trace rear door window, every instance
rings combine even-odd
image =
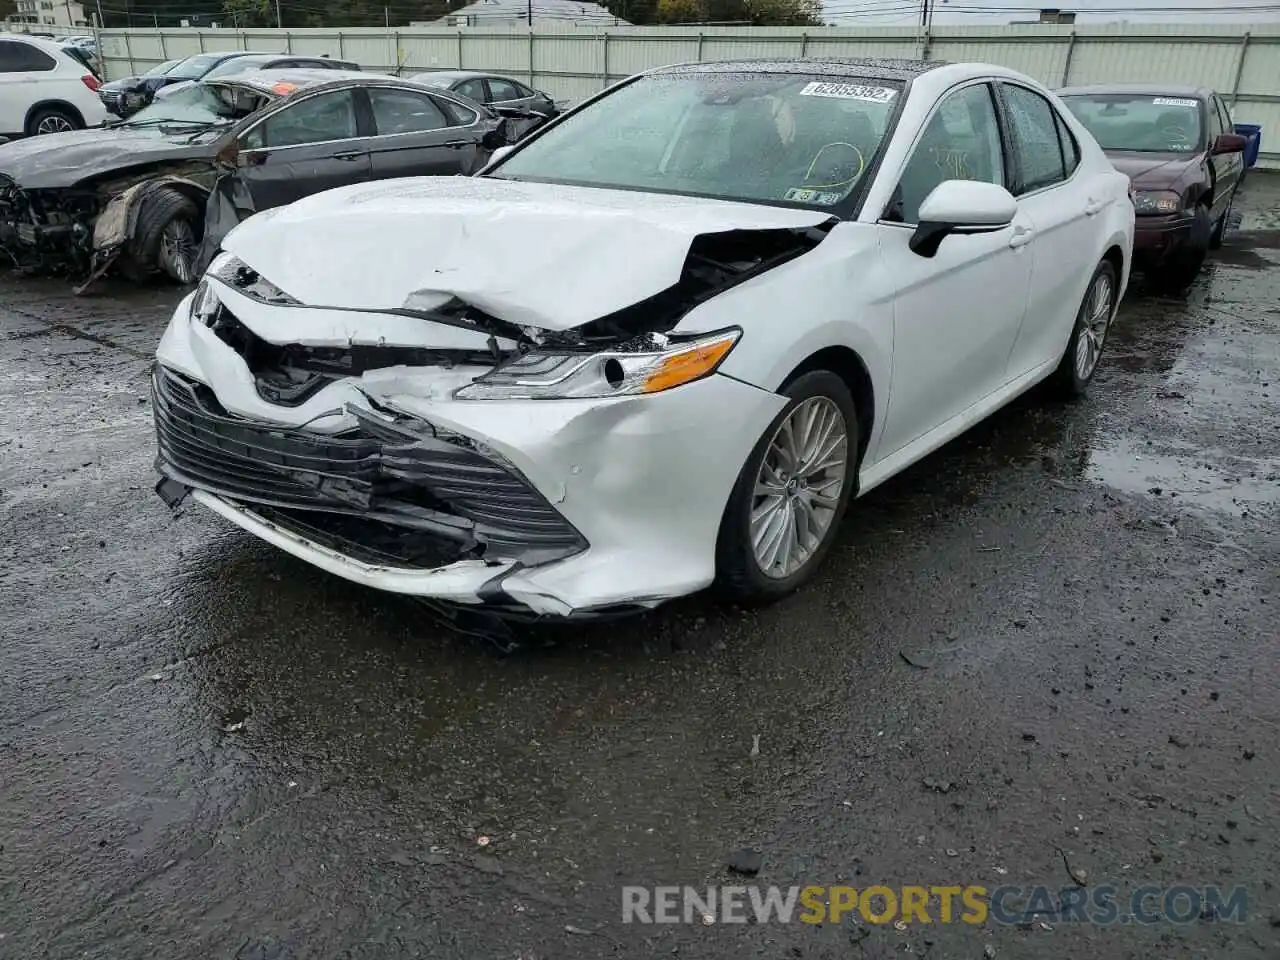
[[[31,44],[8,40],[0,40],[0,73],[43,72],[52,71],[56,66],[55,60],[43,51]]]
[[[1019,161],[1020,179],[1015,195],[1020,195],[1055,185],[1063,181],[1067,176],[1055,112],[1048,100],[1029,89],[1011,84],[1002,84],[1012,134],[1013,148]]]
[[[372,88],[368,91],[372,106],[377,134],[381,136],[437,130],[452,125],[431,96],[403,90]]]
[[[486,96],[483,79],[476,78],[465,81],[454,89],[463,96],[480,103],[486,103]]]
[[[502,102],[520,99],[523,95],[513,84],[505,80],[491,77],[488,81],[491,97],[491,102]]]

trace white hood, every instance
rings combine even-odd
[[[303,304],[375,311],[408,307],[429,309],[455,297],[506,322],[549,330],[570,329],[651,297],[679,281],[690,244],[696,235],[736,230],[801,228],[829,221],[829,213],[657,194],[462,177],[420,177],[376,182],[331,190],[251,217],[228,235],[222,246]]]

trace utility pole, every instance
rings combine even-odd
[[[531,29],[532,26],[532,5],[533,7],[532,0],[527,0],[527,18],[528,24]]]
[[[920,25],[924,28],[928,29],[930,18],[930,0],[921,0],[921,14]]]
[[[97,25],[99,29],[103,29],[105,26],[101,4],[101,0],[96,0],[97,12]]]
[[[282,18],[281,13],[280,0],[275,0],[275,6],[277,17],[277,27],[282,29]]]

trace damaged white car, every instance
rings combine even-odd
[[[1057,98],[1030,79],[998,67],[884,61],[721,62],[659,69],[623,82],[543,128],[475,177],[402,179],[338,188],[250,218],[229,233],[199,288],[179,305],[159,347],[153,383],[161,494],[173,507],[189,496],[261,538],[332,573],[372,587],[511,615],[578,616],[644,609],[717,583],[742,599],[778,598],[808,579],[830,548],[849,502],[1044,379],[1073,394],[1091,379],[1129,273],[1134,217],[1127,182]]]

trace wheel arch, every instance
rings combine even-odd
[[[858,464],[860,465],[867,450],[875,423],[875,396],[874,385],[866,363],[856,351],[844,345],[832,345],[813,352],[792,369],[778,388],[780,392],[800,377],[815,370],[828,370],[841,378],[849,389],[853,399],[858,422],[859,439],[858,446]],[[852,474],[856,485],[859,470],[855,469]]]
[[[84,116],[76,106],[68,101],[55,98],[38,101],[28,109],[24,118],[23,131],[31,136],[31,124],[34,117],[44,110],[54,109],[69,115],[77,122],[80,128],[84,128],[85,124]]]

